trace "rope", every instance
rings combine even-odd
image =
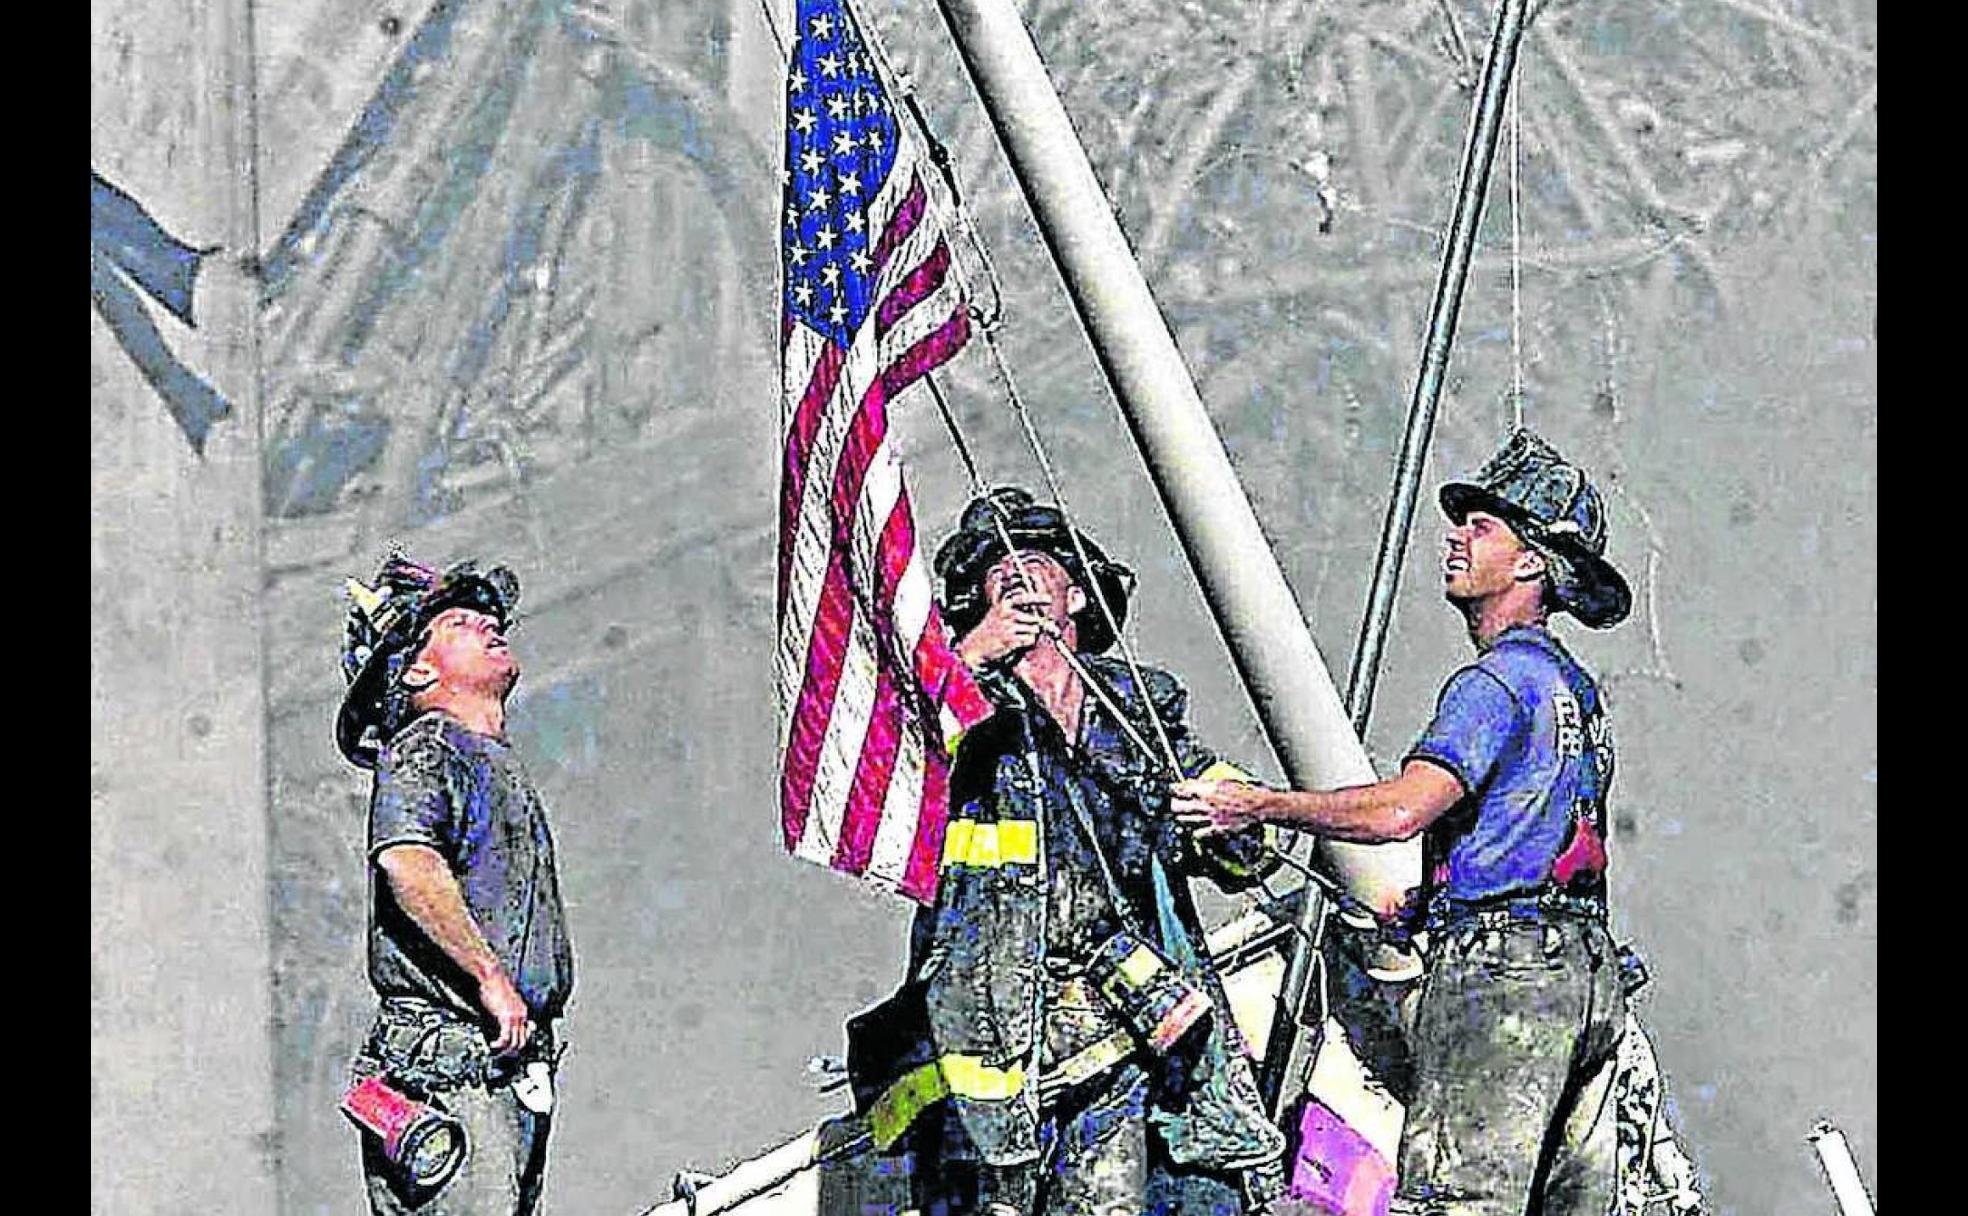
[[[923,113],[910,75],[895,70],[886,55],[885,47],[858,12],[852,0],[843,0],[873,57],[875,72],[886,84],[892,94],[899,96],[928,158],[937,171],[947,196],[947,205],[937,205],[946,220],[955,218],[955,229],[963,235],[990,286],[992,303],[988,313],[970,306],[972,317],[986,333],[996,330],[1004,315],[1004,291],[998,272],[964,202],[961,187],[948,148],[934,132]],[[953,257],[951,267],[967,300],[976,298],[971,281],[960,260]]]
[[[1182,769],[1161,716],[1148,695],[1133,648],[1126,638],[1098,580],[1092,577],[1092,566],[1073,514],[1069,507],[1061,484],[993,331],[986,329],[983,335],[1015,415],[1054,501],[1066,524],[1068,535],[1083,570],[1088,572],[1088,592],[1099,608],[1110,632],[1114,636],[1137,689],[1141,690],[1163,757],[1171,771],[1180,776]]]

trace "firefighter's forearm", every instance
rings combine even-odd
[[[436,851],[421,845],[400,845],[383,850],[377,860],[400,907],[451,960],[479,982],[503,972],[500,964],[469,912],[457,881],[446,862]]]
[[[1386,781],[1329,791],[1265,791],[1264,819],[1306,829],[1331,839],[1354,843],[1382,843],[1412,839],[1453,805],[1461,790],[1454,777],[1430,764],[1411,762],[1399,776]]]
[[[1411,812],[1389,796],[1380,784],[1330,791],[1272,791],[1265,802],[1265,819],[1297,827],[1337,841],[1372,843],[1407,839],[1420,830]]]

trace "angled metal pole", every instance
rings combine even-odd
[[[1353,728],[1364,738],[1369,724],[1381,657],[1390,622],[1458,317],[1460,305],[1482,212],[1521,36],[1527,20],[1528,0],[1502,0],[1483,69],[1478,99],[1462,163],[1453,220],[1431,310],[1421,370],[1416,383],[1371,586],[1368,609],[1356,645],[1349,682],[1347,706]]]

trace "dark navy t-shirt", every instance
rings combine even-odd
[[[369,819],[371,898],[369,960],[371,981],[379,995],[415,995],[478,1017],[477,984],[432,942],[399,905],[373,860],[391,845],[420,844],[432,848],[450,864],[472,918],[536,1019],[558,1016],[573,986],[573,961],[555,869],[552,839],[542,801],[507,743],[471,731],[443,712],[430,712],[408,725],[393,738],[379,761]]]
[[[1439,764],[1459,779],[1466,795],[1423,836],[1429,900],[1478,901],[1555,889],[1604,901],[1605,809],[1615,756],[1596,684],[1544,627],[1520,626],[1506,631],[1474,662],[1455,673],[1442,692],[1434,719],[1407,756]]]

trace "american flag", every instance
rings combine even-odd
[[[888,411],[905,388],[958,353],[969,336],[969,319],[914,142],[904,137],[868,47],[842,0],[798,0],[796,38],[789,64],[781,260],[783,298],[781,431],[783,442],[779,559],[777,679],[782,719],[781,815],[788,851],[926,902],[933,900],[947,814],[948,741],[990,709],[951,647],[920,552],[902,471],[888,438]]]

